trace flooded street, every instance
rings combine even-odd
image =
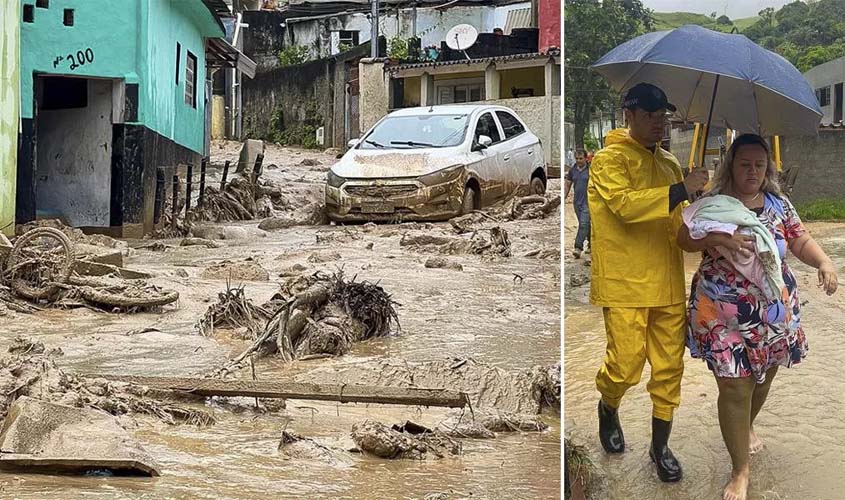
[[[226,286],[226,280],[201,277],[206,268],[227,260],[257,264],[269,273],[269,281],[236,282],[256,304],[263,303],[279,290],[280,274],[298,263],[304,275],[342,270],[346,277],[377,282],[397,301],[401,333],[356,344],[350,353],[338,358],[283,363],[279,357],[260,358],[255,367],[258,380],[307,381],[311,370],[347,367],[389,358],[416,363],[466,358],[507,370],[522,371],[560,361],[560,270],[558,257],[543,259],[523,256],[535,249],[559,250],[559,215],[540,220],[505,222],[514,254],[509,258],[464,254],[448,256],[464,270],[430,269],[423,265],[434,254],[398,244],[404,232],[445,234],[452,231],[448,223],[364,227],[304,226],[267,232],[257,230],[258,221],[210,225],[241,228],[249,237],[220,240],[221,247],[179,246],[179,239],[157,240],[168,247],[162,252],[149,248],[150,240],[129,241],[130,256],[125,259],[125,267],[154,274],[151,283],[180,292],[179,306],[167,305],[159,312],[116,314],[85,309],[47,310],[31,316],[18,313],[4,318],[0,351],[5,351],[17,335],[34,336],[49,348],[61,348],[64,354],[55,360],[66,372],[166,376],[205,376],[248,347],[249,342],[233,337],[231,330],[216,329],[211,337],[202,337],[194,326]],[[368,418],[391,425],[409,420],[432,427],[446,417],[446,409],[288,400],[286,408],[276,411],[256,410],[253,398],[214,398],[203,405],[218,421],[209,427],[170,425],[143,415],[134,415],[131,433],[161,464],[162,475],[156,478],[74,477],[27,474],[0,474],[0,496],[22,498],[354,498],[422,499],[429,493],[444,492],[451,498],[496,499],[500,498],[541,499],[560,497],[561,422],[556,416],[542,415],[549,428],[546,432],[498,434],[494,440],[462,440],[462,455],[435,460],[386,460],[355,453],[342,453],[327,459],[289,457],[277,450],[283,429],[339,449],[347,447],[351,426]],[[332,158],[316,153],[292,153],[270,150],[265,160],[265,175],[285,185],[285,195],[294,203],[318,193]],[[318,156],[321,167],[300,167],[300,159]],[[249,369],[236,373],[236,377],[250,378]],[[560,181],[552,181],[552,189],[559,193]],[[210,170],[211,184],[219,172]],[[232,152],[219,152],[218,159]]]
[[[600,309],[590,306],[586,298],[589,285],[575,288],[565,287],[565,429],[575,444],[583,444],[607,478],[607,493],[596,498],[621,499],[645,498],[719,499],[730,474],[730,460],[720,434],[717,416],[717,388],[714,378],[704,362],[687,356],[682,388],[682,403],[676,414],[670,444],[684,468],[684,480],[675,484],[659,483],[649,457],[651,401],[645,387],[650,375],[647,363],[640,384],[628,391],[620,408],[620,418],[626,441],[626,452],[620,456],[606,456],[599,443],[596,406],[599,397],[594,380],[604,355],[605,336]],[[841,418],[845,411],[838,368],[845,362],[845,349],[841,340],[845,307],[841,289],[832,297],[827,297],[817,286],[817,273],[790,254],[787,258],[798,280],[802,305],[802,323],[810,345],[809,355],[800,365],[779,371],[766,404],[757,419],[755,429],[765,445],[764,450],[752,458],[749,498],[756,500],[813,499],[826,500],[842,498],[845,479],[837,472],[845,468],[845,421]],[[811,223],[806,226],[833,260],[842,280],[845,263],[845,226],[839,224]],[[564,234],[565,284],[571,275],[584,272],[583,261],[574,261],[569,254],[577,225],[570,203],[566,203],[565,236]],[[688,254],[686,260],[687,284],[698,263],[698,256]]]

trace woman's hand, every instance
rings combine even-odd
[[[828,260],[819,265],[818,270],[819,286],[823,288],[827,295],[832,295],[836,290],[838,286],[838,278],[833,263]]]
[[[745,257],[751,256],[755,250],[755,246],[756,238],[752,235],[748,235],[736,232],[731,236],[723,235],[722,241],[718,244],[729,250],[734,258]]]

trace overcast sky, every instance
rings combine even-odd
[[[643,0],[643,4],[657,12],[690,12],[708,15],[715,11],[719,15],[726,14],[729,18],[734,19],[755,16],[761,10],[767,7],[774,7],[778,9],[793,0]]]

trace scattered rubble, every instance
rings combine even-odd
[[[402,426],[389,427],[382,423],[370,420],[366,420],[360,423],[354,424],[352,430],[352,437],[354,441],[362,451],[385,459],[411,459],[418,460],[434,458],[438,459],[450,455],[459,455],[461,451],[461,445],[442,433],[425,428],[409,422]]]
[[[313,253],[308,257],[307,261],[310,263],[324,263],[337,261],[342,259],[341,253],[336,252],[322,252],[318,253]]]
[[[211,240],[206,239],[197,237],[189,237],[181,240],[180,245],[181,247],[190,246],[204,246],[207,248],[217,248],[221,245]]]
[[[136,413],[148,414],[170,424],[187,423],[198,425],[208,425],[214,423],[214,417],[205,411],[179,406],[170,395],[163,395],[142,386],[99,379],[88,379],[67,373],[57,367],[53,359],[61,353],[57,350],[47,350],[41,342],[33,339],[22,339],[14,341],[13,352],[6,356],[0,356],[0,420],[5,417],[13,403],[21,396],[28,396],[45,401],[81,408],[97,408],[113,415]]]
[[[452,261],[442,257],[433,257],[426,260],[425,264],[424,264],[426,268],[447,269],[452,270],[463,271],[463,266],[459,263]]]
[[[443,387],[466,393],[469,397],[473,408],[477,410],[489,409],[514,414],[536,414],[547,408],[554,410],[560,408],[559,364],[536,368],[530,371],[509,371],[467,358],[460,358],[421,363],[411,363],[401,359],[389,359],[343,366],[318,368],[296,378],[316,383],[358,384],[393,387]],[[553,382],[556,378],[558,385]]]
[[[201,273],[201,277],[207,279],[222,279],[234,281],[269,281],[269,272],[257,263],[248,258],[242,261],[225,261],[209,266]]]
[[[496,433],[523,432],[541,432],[547,430],[548,426],[535,414],[516,414],[494,411],[478,412],[471,415],[462,411],[451,416],[438,424],[437,429],[447,435],[454,438],[489,439],[495,438]]]
[[[400,242],[401,247],[411,247],[423,252],[447,254],[465,254],[488,255],[506,257],[511,256],[511,247],[507,231],[499,226],[475,230],[468,238],[461,236],[446,236],[430,234],[418,234],[414,235],[404,234]]]

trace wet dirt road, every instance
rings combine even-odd
[[[161,240],[170,247],[164,252],[139,248],[149,241],[129,242],[135,248],[125,266],[155,273],[154,284],[180,291],[178,307],[166,306],[162,313],[112,314],[81,309],[4,317],[0,348],[3,352],[17,334],[30,335],[65,354],[56,360],[65,371],[171,376],[207,374],[248,345],[219,329],[211,338],[201,337],[193,326],[225,287],[225,280],[199,277],[206,267],[224,260],[252,259],[270,273],[270,282],[245,282],[246,295],[261,304],[278,290],[279,273],[297,263],[306,266],[308,274],[319,270],[331,272],[342,266],[346,275],[379,282],[400,304],[401,334],[357,344],[344,358],[284,364],[272,358],[259,361],[256,368],[260,380],[287,380],[317,368],[385,358],[400,358],[413,362],[468,357],[506,369],[522,370],[559,361],[560,301],[559,260],[519,256],[538,247],[559,249],[559,216],[544,220],[506,223],[515,257],[492,260],[474,255],[448,256],[463,265],[463,271],[424,268],[424,261],[432,255],[399,246],[400,231],[448,231],[448,223],[430,227],[381,225],[374,228],[300,227],[261,234],[255,228],[259,221],[236,224],[252,234],[249,238],[223,241],[221,248],[179,247],[179,240]],[[287,459],[276,450],[283,428],[330,445],[349,435],[352,424],[370,418],[390,424],[410,420],[432,426],[445,418],[445,410],[383,405],[350,405],[288,400],[286,410],[270,413],[253,410],[253,399],[239,398],[205,404],[219,421],[211,427],[172,426],[138,415],[133,435],[162,463],[162,476],[154,479],[70,477],[0,473],[0,495],[21,498],[359,498],[421,499],[432,492],[447,492],[450,498],[496,499],[501,498],[547,499],[560,497],[560,420],[545,416],[549,432],[502,434],[495,440],[464,440],[462,456],[428,461],[388,461],[349,453],[335,460]],[[294,165],[266,171],[268,175],[293,174],[285,179],[307,191],[325,175],[318,170],[302,176],[290,159],[280,159]],[[336,240],[316,243],[318,233],[323,241],[332,232]]]
[[[606,456],[598,443],[596,405],[599,397],[594,380],[605,351],[605,336],[600,309],[587,305],[587,286],[565,290],[564,334],[565,428],[576,444],[584,444],[607,478],[607,490],[596,498],[618,499],[647,498],[720,499],[730,473],[730,461],[719,431],[716,404],[717,390],[715,382],[705,363],[687,356],[680,407],[677,411],[670,444],[684,467],[685,478],[678,484],[660,484],[648,457],[651,403],[645,385],[650,375],[647,363],[641,383],[627,393],[621,407],[620,416],[628,449],[622,456]],[[798,280],[802,304],[802,322],[811,347],[807,357],[800,365],[779,372],[755,427],[766,448],[751,460],[752,476],[749,498],[753,500],[796,499],[831,500],[843,498],[845,476],[839,473],[845,466],[845,402],[841,397],[842,383],[837,368],[845,363],[845,350],[841,338],[845,316],[842,288],[832,298],[817,289],[816,272],[790,255],[788,259]],[[810,223],[806,226],[833,260],[842,280],[845,261],[845,224]],[[577,227],[570,203],[566,207],[564,246],[565,284],[571,275],[584,272],[583,262],[574,260],[569,254]],[[687,255],[687,284],[698,263],[698,255]]]

